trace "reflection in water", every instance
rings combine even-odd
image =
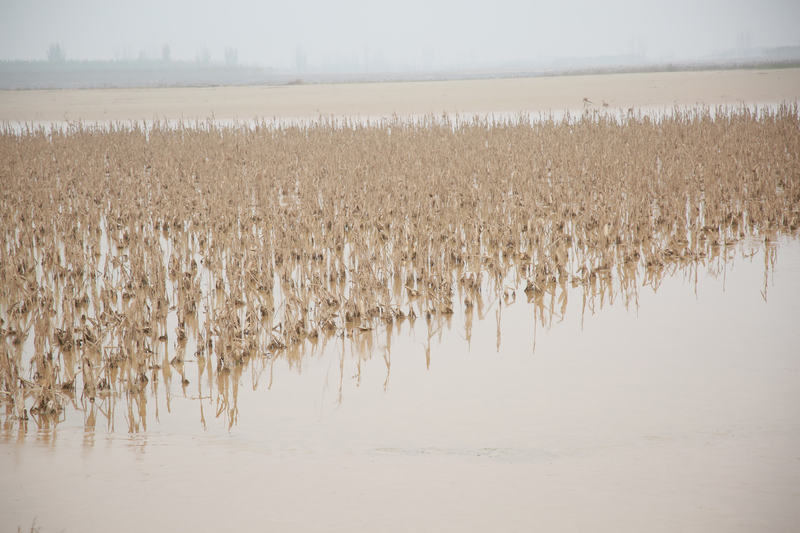
[[[496,351],[500,352],[503,336],[503,312],[510,306],[528,305],[532,311],[533,351],[536,347],[536,333],[556,327],[566,316],[568,304],[580,307],[581,321],[613,303],[632,310],[639,306],[639,291],[646,287],[656,293],[665,279],[678,277],[697,287],[698,278],[709,277],[725,282],[729,265],[763,254],[764,261],[762,299],[769,298],[770,274],[777,266],[778,242],[786,238],[775,235],[766,240],[746,239],[730,246],[713,248],[703,260],[675,260],[655,268],[633,263],[620,264],[608,270],[562,280],[532,291],[514,285],[513,275],[505,276],[495,288],[485,282],[479,291],[467,292],[468,283],[459,271],[453,273],[459,303],[454,304],[452,313],[434,313],[428,303],[418,296],[408,299],[409,313],[383,326],[373,328],[362,326],[349,327],[341,333],[331,330],[292,346],[262,355],[246,355],[235,365],[220,363],[221,356],[214,361],[212,349],[203,349],[204,338],[195,317],[185,322],[187,341],[173,344],[172,351],[161,345],[162,365],[152,365],[142,371],[128,358],[114,356],[118,349],[107,349],[105,358],[85,342],[62,360],[84,360],[82,369],[56,368],[72,382],[76,375],[93,374],[95,387],[85,386],[79,394],[68,385],[55,392],[64,408],[52,414],[40,409],[24,409],[22,415],[17,415],[12,402],[5,401],[2,422],[4,440],[24,441],[30,428],[34,430],[40,442],[54,442],[57,426],[78,413],[82,414],[85,446],[93,446],[96,432],[115,433],[118,422],[124,421],[125,431],[134,434],[148,431],[149,416],[158,422],[171,415],[177,397],[196,405],[197,421],[207,430],[209,414],[230,430],[239,423],[239,388],[246,383],[254,392],[261,387],[270,390],[274,385],[276,365],[281,365],[301,375],[308,361],[333,355],[331,363],[336,365],[336,382],[326,381],[320,397],[324,403],[327,393],[333,393],[335,404],[343,402],[345,385],[352,381],[356,387],[362,386],[362,363],[379,356],[386,367],[382,387],[385,394],[389,391],[392,366],[392,348],[397,338],[411,337],[424,353],[426,369],[431,369],[432,350],[456,324],[463,339],[471,346],[474,326],[493,318],[496,330]],[[31,385],[17,391],[27,406],[40,405],[41,389]],[[31,343],[31,338],[11,346],[11,353],[20,361]],[[348,360],[354,363],[354,373],[346,371]],[[518,302],[518,291],[525,295],[524,300]],[[117,408],[121,405],[125,406],[119,418]],[[787,238],[796,245],[797,235]],[[509,334],[519,339],[519,332],[513,331]]]

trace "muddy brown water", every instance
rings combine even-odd
[[[800,522],[800,350],[800,238],[784,235],[768,243],[746,238],[720,260],[674,268],[655,288],[640,277],[634,289],[584,307],[581,286],[568,290],[566,307],[554,301],[554,314],[541,314],[520,289],[509,299],[485,297],[468,330],[463,305],[451,316],[398,322],[389,327],[304,345],[305,353],[251,359],[239,369],[220,377],[193,357],[182,364],[185,385],[175,364],[136,397],[119,391],[81,409],[79,399],[50,425],[33,416],[26,424],[5,419],[0,438],[0,522],[3,530],[28,529],[34,521],[42,531],[260,530],[437,531],[527,531],[533,528],[564,531],[797,531]]]

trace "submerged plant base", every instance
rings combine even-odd
[[[228,530],[232,529],[386,531],[524,531],[535,525],[549,530],[636,531],[662,530],[793,531],[800,474],[797,451],[800,447],[800,363],[797,297],[800,292],[800,238],[773,238],[766,249],[761,239],[746,239],[724,256],[692,268],[674,268],[653,287],[639,277],[630,301],[596,298],[594,312],[581,306],[583,287],[567,285],[563,314],[556,294],[552,316],[527,303],[522,292],[476,302],[471,313],[456,304],[453,315],[400,321],[364,332],[353,328],[351,337],[304,343],[273,357],[253,356],[219,374],[208,361],[192,357],[191,333],[184,362],[159,368],[139,393],[128,393],[118,381],[93,398],[67,405],[57,422],[34,414],[26,424],[7,419],[0,433],[0,527],[27,529],[35,516],[42,531],[107,531],[110,522],[124,529]],[[207,513],[216,504],[236,500],[235,513]],[[184,386],[177,367],[191,383]]]

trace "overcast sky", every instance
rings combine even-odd
[[[375,0],[311,1],[192,1],[146,0],[118,2],[107,0],[0,0],[0,59],[45,59],[48,44],[60,42],[69,59],[135,59],[143,52],[149,58],[160,58],[163,44],[169,44],[172,59],[194,60],[206,48],[212,60],[223,61],[225,46],[237,49],[239,61],[290,70],[295,66],[299,50],[305,55],[308,65],[349,64],[363,68],[366,62],[398,68],[440,67],[479,62],[545,61],[558,57],[581,57],[643,53],[650,62],[704,57],[716,50],[735,48],[738,35],[748,35],[752,47],[800,46],[800,0],[678,0],[667,2],[649,2],[640,0],[576,1],[571,2],[499,0],[488,2],[417,0],[382,2]]]

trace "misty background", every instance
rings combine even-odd
[[[274,2],[232,0],[227,2],[142,0],[138,2],[27,0],[0,0],[0,61],[86,60],[164,62],[267,68],[274,72],[401,72],[559,66],[582,66],[606,63],[666,63],[707,59],[754,57],[770,52],[796,54],[800,46],[800,0],[679,0],[668,2],[647,2],[627,0],[554,2],[503,0],[488,2],[412,0],[380,3],[366,0]]]

